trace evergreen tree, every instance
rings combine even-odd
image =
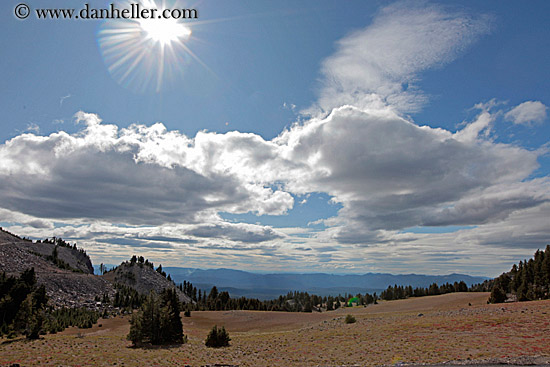
[[[180,315],[180,304],[175,290],[165,289],[159,297],[152,291],[146,299],[141,309],[132,316],[130,332],[127,337],[135,345],[139,345],[143,343],[158,344],[181,344],[185,342],[186,338],[183,333],[183,328]]]
[[[326,307],[327,311],[331,311],[334,310],[333,301],[332,297],[328,297],[327,302],[327,303]]]
[[[534,255],[534,258],[528,260],[520,261],[518,265],[514,264],[509,273],[504,273],[493,283],[496,288],[498,280],[502,289],[506,292],[510,292],[516,295],[518,301],[524,301],[550,298],[550,245],[547,245],[545,251],[537,250]]]
[[[179,300],[175,289],[165,289],[161,296],[162,300],[161,317],[161,327],[162,339],[166,342],[181,344],[183,343],[183,327],[180,315],[181,309]]]
[[[218,291],[216,286],[213,286],[208,296],[208,300],[215,300],[218,296]]]
[[[23,271],[19,278],[11,277],[7,277],[4,272],[0,277],[0,336],[6,334],[11,337],[22,334],[31,339],[37,339],[42,329],[44,319],[43,315],[45,306],[47,302],[47,298],[45,289],[43,285],[39,287],[36,286],[36,276],[33,268]]]
[[[505,302],[507,298],[506,293],[503,288],[499,281],[498,283],[494,285],[489,299],[489,303],[501,303]]]

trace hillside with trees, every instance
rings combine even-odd
[[[152,291],[159,293],[166,289],[174,289],[180,302],[187,303],[193,302],[190,296],[180,289],[174,282],[169,275],[164,272],[161,264],[155,269],[154,264],[142,256],[133,256],[130,260],[122,263],[118,266],[104,273],[102,278],[112,283],[117,289],[117,294],[115,294],[115,304],[123,305],[128,297],[136,299],[136,295],[129,289],[134,289],[137,295],[146,296]]]
[[[536,251],[533,258],[519,262],[519,264],[514,264],[509,272],[503,273],[492,282],[492,286],[490,300],[491,303],[501,303],[508,300],[513,301],[526,301],[546,299],[550,299],[550,245],[547,245],[545,251],[539,250]]]
[[[49,239],[33,241],[10,233],[0,228],[0,272],[5,272],[7,276],[18,276],[28,269],[34,268],[38,285],[44,285],[49,299],[48,304],[57,307],[64,307],[68,308],[79,307],[95,308],[96,304],[95,296],[107,294],[110,298],[114,295],[115,291],[112,285],[100,277],[93,275],[93,267],[90,259],[84,250],[59,238],[54,237]]]

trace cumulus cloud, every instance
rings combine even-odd
[[[0,187],[0,195],[4,208],[39,217],[61,219],[81,218],[111,220],[119,223],[156,224],[168,222],[192,223],[219,211],[232,213],[255,212],[259,214],[283,214],[293,206],[293,197],[288,193],[266,184],[264,179],[253,175],[255,166],[267,172],[267,166],[262,163],[275,155],[272,145],[255,135],[232,133],[224,135],[201,133],[193,140],[176,132],[167,132],[161,123],[149,127],[135,125],[127,129],[120,129],[116,126],[103,124],[97,115],[80,113],[76,117],[87,125],[83,130],[73,135],[61,132],[45,136],[26,134],[18,136],[0,146],[0,177],[5,184]]]
[[[538,152],[489,140],[483,132],[493,119],[485,109],[477,118],[457,132],[417,125],[403,118],[390,109],[367,110],[349,106],[335,109],[326,118],[314,119],[285,131],[275,139],[267,141],[255,134],[234,132],[223,134],[200,132],[193,140],[158,123],[151,126],[135,125],[125,129],[103,124],[97,115],[80,113],[77,117],[87,125],[77,134],[55,133],[49,136],[21,135],[0,146],[0,174],[6,184],[0,188],[0,195],[4,208],[39,218],[74,220],[104,220],[135,225],[160,225],[171,223],[193,225],[183,231],[190,238],[215,238],[238,242],[260,242],[282,240],[284,236],[268,227],[219,221],[218,212],[270,214],[283,214],[294,206],[293,194],[325,192],[342,205],[336,231],[331,229],[330,238],[341,243],[371,243],[384,240],[378,231],[395,231],[414,226],[439,226],[489,223],[502,220],[515,211],[543,204],[548,200],[548,183],[545,179],[525,181],[537,167]]]
[[[538,101],[527,101],[515,107],[505,114],[506,119],[513,122],[517,124],[542,123],[547,117],[547,107],[542,102]]]
[[[413,226],[455,225],[489,222],[499,220],[515,210],[538,205],[548,200],[546,181],[524,181],[538,166],[538,154],[516,146],[496,143],[486,139],[483,131],[493,118],[484,110],[478,118],[455,133],[443,129],[417,125],[399,116],[390,110],[362,110],[352,107],[343,107],[334,110],[328,117],[295,127],[279,136],[276,142],[286,146],[293,160],[307,162],[310,168],[296,179],[289,176],[286,187],[291,191],[299,193],[321,191],[326,192],[343,205],[339,213],[347,222],[333,238],[343,242],[369,243],[380,239],[373,230],[398,230]]]

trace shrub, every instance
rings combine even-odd
[[[355,323],[356,321],[355,317],[349,314],[348,314],[345,319],[345,323],[348,324]]]
[[[216,325],[215,325],[210,332],[207,337],[204,344],[208,347],[215,347],[213,348],[229,346],[229,341],[231,340],[228,334],[223,326],[219,330]]]

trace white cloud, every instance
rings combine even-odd
[[[70,135],[64,132],[55,133],[48,136],[20,135],[0,146],[0,177],[4,183],[0,189],[0,197],[4,208],[42,218],[61,219],[80,218],[110,220],[119,223],[159,224],[169,222],[192,223],[219,211],[234,213],[253,212],[260,214],[283,214],[294,205],[290,194],[268,184],[266,180],[274,176],[263,162],[268,159],[275,162],[273,145],[252,134],[230,133],[223,135],[202,132],[193,140],[176,132],[168,132],[161,123],[149,127],[138,125],[119,130],[117,126],[103,124],[97,115],[78,113],[76,118],[87,126],[77,134]],[[257,166],[259,174],[266,171],[266,179],[253,175]]]
[[[0,218],[5,222],[17,223],[29,226],[36,229],[46,229],[51,231],[54,227],[53,221],[44,220],[35,217],[12,211],[6,209],[0,208]]]
[[[269,227],[243,223],[220,223],[214,224],[200,225],[186,231],[186,234],[201,238],[225,238],[232,241],[248,243],[258,243],[283,238],[283,234],[276,231]]]
[[[28,123],[25,131],[35,133],[39,133],[40,129],[40,127],[35,123]]]
[[[517,124],[542,123],[547,117],[547,107],[542,102],[538,101],[527,101],[515,107],[505,114],[506,119],[513,122]]]
[[[377,238],[373,230],[397,230],[413,226],[432,225],[461,225],[465,223],[484,223],[499,220],[515,210],[538,205],[548,199],[546,182],[536,180],[523,182],[538,166],[538,153],[515,146],[495,143],[485,138],[484,130],[492,119],[485,110],[474,121],[455,133],[412,123],[387,110],[363,111],[349,106],[334,110],[327,118],[314,120],[302,126],[296,126],[276,139],[277,143],[286,147],[285,153],[296,162],[301,162],[309,166],[307,170],[286,178],[286,188],[294,193],[326,192],[343,205],[338,215],[348,223],[333,238],[345,242],[370,243]]]
[[[348,104],[360,107],[388,105],[402,112],[416,111],[426,102],[426,98],[414,85],[418,73],[429,68],[441,66],[451,61],[480,36],[489,32],[492,21],[491,17],[484,15],[471,16],[462,12],[450,10],[438,5],[428,5],[409,1],[396,3],[383,8],[368,27],[353,33],[338,42],[336,53],[325,60],[322,67],[323,86],[318,104],[322,110],[329,111],[333,108]]]
[[[62,107],[63,103],[66,99],[71,98],[71,94],[68,94],[65,96],[60,97],[60,101],[59,106]]]
[[[171,223],[193,225],[174,237],[194,239],[216,238],[235,243],[285,241],[284,237],[268,227],[223,223],[217,212],[271,214],[283,214],[295,205],[292,194],[327,193],[343,206],[337,218],[324,222],[332,228],[316,236],[319,241],[364,244],[385,243],[385,234],[415,226],[437,226],[496,223],[520,210],[536,207],[548,201],[549,184],[546,179],[526,180],[537,167],[538,152],[489,140],[484,132],[493,119],[490,113],[483,109],[478,118],[455,133],[443,129],[417,125],[399,116],[389,109],[363,110],[349,106],[336,109],[326,118],[313,120],[293,127],[271,141],[266,141],[256,134],[233,132],[222,134],[201,132],[191,139],[158,123],[151,126],[135,125],[125,129],[103,124],[97,115],[81,113],[76,117],[87,125],[77,134],[55,133],[49,136],[21,135],[0,146],[0,175],[5,183],[0,189],[0,197],[4,208],[21,213],[40,220],[88,221],[105,220],[116,223],[162,226]]]

